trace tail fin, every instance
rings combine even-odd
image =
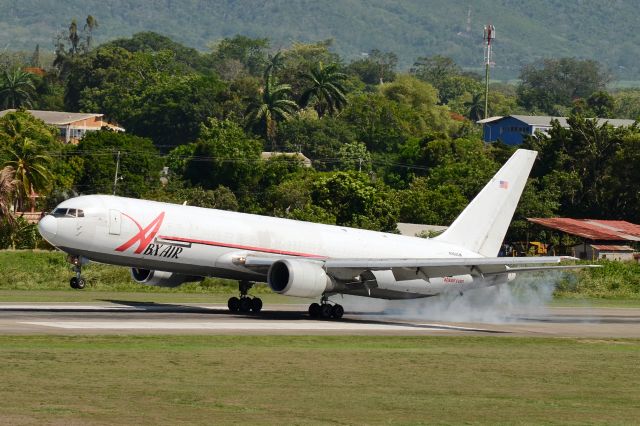
[[[497,255],[525,185],[536,156],[538,152],[527,150],[519,149],[512,156],[501,168],[444,233],[435,238],[442,241],[462,246],[487,257],[492,257]]]

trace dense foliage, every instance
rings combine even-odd
[[[475,120],[485,115],[483,87],[477,74],[467,72],[452,59],[441,55],[418,57],[408,74],[398,71],[396,54],[373,49],[368,57],[349,62],[332,51],[332,42],[297,43],[275,50],[269,39],[238,36],[223,39],[206,52],[199,52],[164,36],[147,32],[95,46],[92,28],[100,28],[90,15],[83,29],[74,21],[58,40],[56,55],[39,75],[21,71],[38,62],[11,57],[0,63],[0,103],[10,106],[100,112],[127,132],[88,132],[78,145],[60,143],[56,132],[21,108],[0,118],[0,232],[4,246],[32,247],[37,236],[15,212],[50,209],[62,200],[78,194],[109,193],[334,224],[394,232],[398,221],[448,225],[516,149],[500,143],[483,144]],[[599,63],[564,57],[523,66],[520,86],[492,85],[489,114],[560,112],[571,114],[569,130],[556,125],[548,134],[530,138],[524,145],[541,152],[515,216],[509,238],[522,240],[536,236],[526,218],[559,215],[640,221],[640,195],[637,191],[640,133],[637,126],[618,128],[588,120],[584,116],[635,117],[640,113],[640,94],[632,90],[606,92],[609,75]]]
[[[0,45],[30,51],[39,43],[43,50],[50,50],[52,35],[66,30],[72,17],[77,17],[78,48],[82,48],[85,29],[84,16],[92,14],[99,23],[93,32],[94,41],[102,42],[144,31],[160,32],[188,46],[203,50],[222,39],[238,32],[248,37],[273,40],[273,46],[283,46],[294,40],[305,42],[334,38],[336,52],[349,61],[363,59],[363,53],[378,50],[373,62],[383,64],[398,61],[402,69],[408,69],[418,56],[431,56],[439,54],[451,57],[462,66],[481,68],[483,56],[481,46],[483,24],[492,23],[497,27],[497,39],[494,50],[496,63],[495,76],[501,78],[515,78],[522,65],[541,58],[572,56],[583,58],[595,58],[609,65],[618,75],[634,79],[640,67],[640,35],[637,31],[637,3],[630,1],[585,0],[581,1],[539,0],[525,2],[485,0],[466,1],[432,0],[425,4],[424,0],[363,0],[355,2],[323,0],[273,0],[265,2],[250,0],[165,0],[161,1],[119,0],[92,0],[55,2],[40,0],[0,1]],[[368,76],[368,83],[388,80],[387,72],[358,62],[353,70]],[[132,49],[134,45],[119,43],[120,48]],[[471,20],[469,30],[466,23],[469,12]],[[152,42],[144,47],[158,48]]]

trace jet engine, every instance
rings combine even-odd
[[[174,273],[170,272],[135,268],[131,268],[131,277],[135,282],[151,286],[166,287],[176,287],[186,282],[202,281],[204,277],[193,276]]]
[[[268,272],[267,279],[269,285],[274,292],[288,296],[305,297],[311,298],[320,296],[325,292],[333,290],[335,285],[331,279],[326,273],[321,264],[316,262],[291,259],[285,259],[274,262],[271,266]]]

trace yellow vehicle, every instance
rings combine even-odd
[[[525,242],[519,241],[521,242],[514,242],[512,256],[542,256],[547,255],[549,245],[537,241]]]

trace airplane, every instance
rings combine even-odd
[[[107,195],[85,195],[66,200],[39,221],[39,233],[51,244],[69,255],[68,260],[74,265],[75,275],[70,281],[71,287],[79,289],[87,285],[81,274],[81,266],[89,261],[130,267],[133,281],[147,285],[171,287],[212,277],[238,280],[240,295],[227,300],[230,312],[259,312],[263,305],[261,299],[247,294],[255,283],[267,283],[274,292],[288,296],[320,299],[309,306],[309,316],[316,318],[342,318],[345,309],[328,297],[341,294],[386,299],[408,299],[430,297],[452,292],[463,294],[467,290],[504,284],[515,279],[516,274],[552,269],[584,268],[589,265],[553,265],[567,258],[555,256],[541,257],[497,257],[498,253],[538,152],[518,149],[447,229],[439,236],[427,239],[345,227]]]

